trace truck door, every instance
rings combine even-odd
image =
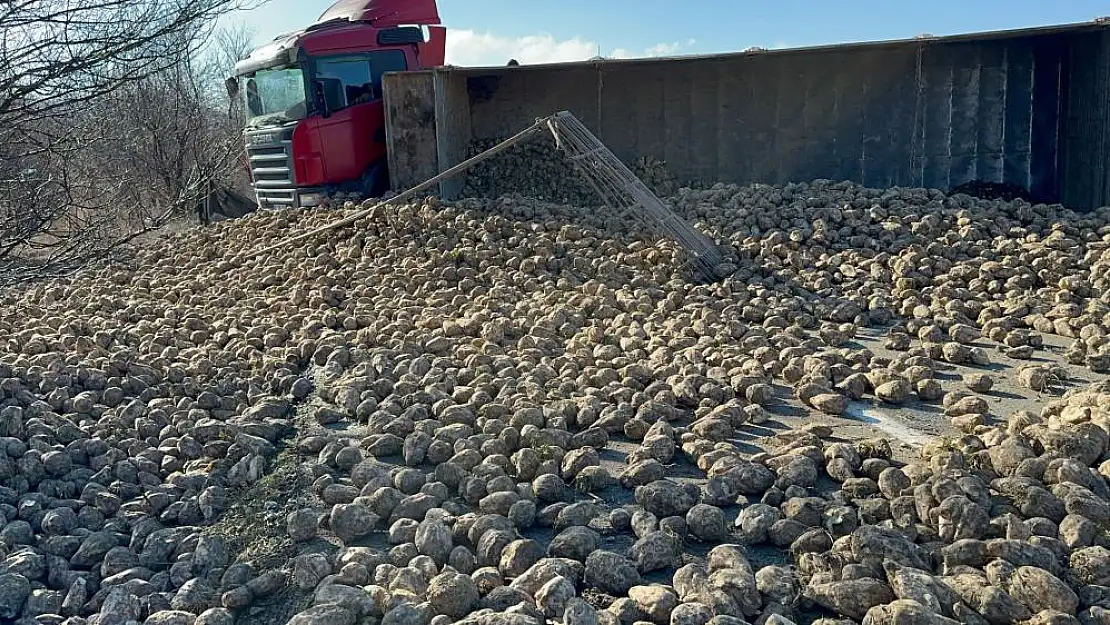
[[[385,158],[384,127],[384,111],[381,96],[381,75],[387,71],[402,71],[407,68],[403,50],[378,50],[367,53],[347,54],[315,58],[313,78],[328,103],[329,117],[315,116],[309,123],[316,126],[314,134],[318,138],[328,184],[357,181],[371,165]]]

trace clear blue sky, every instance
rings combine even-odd
[[[931,0],[926,2],[897,0],[555,0],[438,0],[443,21],[452,31],[448,61],[458,65],[503,64],[510,55],[526,62],[585,59],[598,53],[616,57],[725,52],[756,46],[771,48],[911,37],[925,32],[938,35],[1084,21],[1110,14],[1110,0]],[[238,18],[252,26],[260,42],[311,23],[331,4],[331,0],[271,0],[268,4]]]

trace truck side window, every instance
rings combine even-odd
[[[356,57],[338,57],[319,60],[316,66],[316,80],[323,85],[323,92],[330,110],[334,112],[355,104],[362,94],[372,85],[371,68],[369,60],[361,56]]]
[[[406,61],[404,53],[400,50],[380,50],[364,54],[329,57],[318,59],[316,63],[315,80],[320,86],[328,105],[329,110],[333,112],[379,98],[381,94],[381,78],[383,73],[393,71],[402,71],[406,69]]]
[[[371,53],[371,59],[374,87],[376,92],[380,94],[382,77],[384,73],[396,71],[403,71],[407,69],[407,65],[404,53],[399,50],[383,50]]]

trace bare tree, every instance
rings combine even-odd
[[[256,31],[245,23],[240,22],[217,30],[210,46],[206,49],[205,53],[207,71],[205,78],[212,81],[212,85],[223,85],[223,80],[233,74],[236,64],[243,59],[253,50]],[[238,99],[233,103],[239,103]]]
[[[229,98],[224,86],[224,80],[233,75],[237,62],[247,57],[253,49],[256,33],[254,29],[244,23],[219,29],[213,40],[213,44],[205,55],[207,69],[203,75],[203,83],[213,89],[212,96],[213,101],[225,102],[228,114],[225,118],[228,125],[225,132],[233,136],[237,146],[242,146],[242,132],[246,121],[244,101],[239,98]],[[230,187],[241,193],[251,193],[251,182],[248,174],[249,164],[246,158],[245,150],[240,150],[238,165],[227,182]]]
[[[219,30],[204,53],[182,59],[174,66],[151,75],[99,100],[90,113],[108,124],[103,146],[94,148],[85,160],[94,163],[107,178],[145,183],[120,186],[116,205],[128,207],[128,213],[119,216],[121,220],[132,225],[158,222],[167,217],[186,213],[219,190],[242,187],[245,169],[241,117],[238,113],[238,100],[229,100],[222,81],[233,72],[235,63],[250,51],[251,35],[244,26],[228,30]]]
[[[251,0],[10,0],[0,4],[0,84],[0,120],[17,116],[35,115],[100,96],[124,84],[173,67],[179,60],[196,52],[218,17],[236,9],[247,8]]]
[[[143,230],[143,216],[156,206],[170,211],[200,195],[199,188],[228,167],[224,164],[236,156],[226,132],[233,126],[224,107],[214,107],[203,64],[216,65],[214,60],[197,61],[204,43],[211,40],[217,17],[259,4],[262,0],[7,0],[0,7],[0,283],[41,274],[44,269],[67,269],[110,251]],[[219,150],[211,141],[221,123],[225,146]]]

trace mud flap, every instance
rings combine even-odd
[[[369,198],[380,198],[389,188],[388,167],[383,161],[371,167],[364,175],[362,180],[361,191]]]

